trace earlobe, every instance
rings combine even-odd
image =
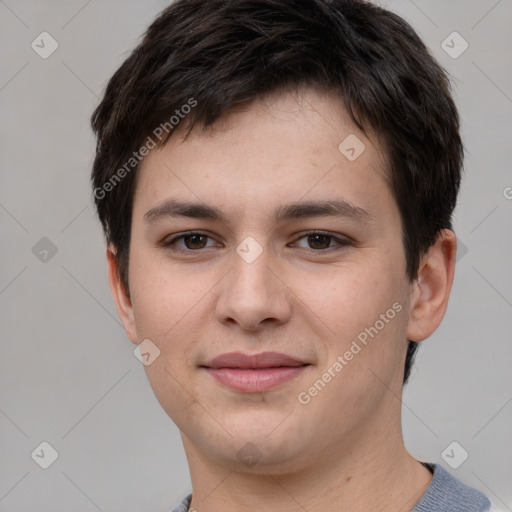
[[[414,284],[414,289],[411,295],[411,300],[409,312],[409,322],[407,332],[407,340],[421,341],[428,337],[437,329],[445,315],[452,286],[455,270],[456,248],[457,243],[455,234],[450,230],[446,229],[441,231],[435,243],[423,257],[420,264],[417,279]]]
[[[134,319],[133,309],[131,299],[120,278],[117,260],[115,250],[112,246],[108,246],[106,252],[108,268],[108,276],[109,284],[118,314],[123,324],[128,339],[138,345],[138,339]]]

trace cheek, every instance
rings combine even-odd
[[[190,269],[174,267],[152,249],[133,249],[130,261],[130,289],[135,321],[139,338],[147,337],[161,343],[166,339],[173,336],[174,331],[183,319],[193,313],[195,307],[210,287]]]
[[[395,301],[401,301],[403,297],[403,281],[397,269],[391,263],[388,268],[378,262],[371,263],[368,257],[367,261],[353,262],[342,267],[332,269],[326,269],[325,272],[299,276],[295,279],[291,278],[294,283],[293,290],[298,304],[303,303],[310,311],[310,315],[315,316],[328,332],[337,333],[343,331],[353,333],[354,329],[361,328],[373,323],[390,308]]]
[[[134,257],[133,282],[133,295],[132,300],[135,322],[139,339],[150,339],[160,350],[159,356],[148,366],[144,367],[150,385],[161,406],[180,428],[185,428],[190,420],[186,417],[202,414],[201,409],[194,398],[197,394],[194,388],[194,382],[189,379],[194,372],[193,357],[204,323],[204,318],[199,318],[200,313],[204,310],[208,297],[203,297],[209,288],[199,284],[194,285],[194,278],[178,272],[169,272],[161,266],[144,264],[138,268]]]
[[[188,370],[183,367],[180,355],[165,349],[159,358],[150,365],[145,367],[146,376],[156,398],[165,412],[176,424],[181,430],[187,430],[193,422],[197,422],[201,425],[208,424],[208,418],[201,418],[205,411],[197,397],[202,395],[194,387],[194,383],[187,378]],[[176,360],[179,364],[172,364],[172,360]]]
[[[307,307],[303,308],[304,314],[312,321],[310,326],[317,336],[317,343],[323,346],[320,367],[326,370],[333,365],[339,356],[345,356],[342,361],[344,367],[343,374],[347,376],[354,393],[362,381],[370,378],[371,370],[389,380],[396,371],[400,362],[405,343],[407,300],[403,267],[403,260],[398,252],[388,253],[386,258],[376,253],[352,262],[342,268],[332,269],[321,275],[316,274],[315,279],[305,278],[296,281],[296,293]]]
[[[138,252],[134,251],[131,270],[132,301],[135,323],[139,340],[149,339],[160,349],[160,355],[151,365],[145,367],[149,381],[157,397],[167,411],[172,407],[178,396],[180,403],[187,402],[189,394],[183,392],[183,387],[188,388],[187,380],[194,369],[197,346],[209,317],[214,309],[209,291],[214,283],[209,283],[207,274],[198,275],[191,266],[187,268],[173,266],[151,254],[150,250]]]

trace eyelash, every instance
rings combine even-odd
[[[196,235],[204,236],[208,238],[213,238],[205,233],[197,231],[188,231],[190,232],[183,233],[172,238],[170,240],[164,239],[160,245],[167,249],[179,252],[187,253],[200,252],[203,250],[208,249],[208,247],[197,249],[183,249],[176,246],[177,241]],[[300,236],[297,241],[308,237],[317,235],[324,236],[331,239],[329,243],[335,241],[337,245],[328,247],[324,249],[305,249],[312,252],[317,253],[325,252],[351,244],[349,240],[339,238],[328,232],[318,230],[314,230],[305,233]]]

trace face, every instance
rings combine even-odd
[[[149,339],[161,352],[145,369],[156,398],[181,430],[187,452],[233,469],[286,471],[340,454],[364,442],[385,425],[398,427],[400,403],[389,389],[400,394],[408,332],[411,285],[406,278],[400,215],[386,179],[386,163],[376,138],[368,139],[354,126],[335,95],[306,89],[300,96],[287,92],[250,103],[224,117],[210,132],[193,132],[186,141],[176,135],[161,150],[153,150],[142,163],[134,199],[129,268],[130,297],[125,299],[122,316],[129,337],[135,344]],[[246,463],[252,455],[256,465]]]

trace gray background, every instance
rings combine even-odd
[[[125,58],[152,19],[166,5],[166,1],[0,0],[0,122],[1,160],[0,219],[2,233],[0,283],[1,340],[0,371],[0,512],[101,511],[165,512],[190,491],[188,470],[178,431],[154,398],[142,368],[122,330],[108,289],[102,233],[92,207],[89,174],[95,147],[88,120],[109,77]],[[503,510],[512,510],[512,371],[512,272],[511,261],[512,175],[510,167],[512,125],[511,0],[410,1],[398,0],[384,4],[408,19],[445,68],[452,74],[467,152],[465,176],[455,217],[455,231],[467,250],[460,253],[451,300],[443,325],[423,344],[403,400],[405,441],[411,452],[420,459],[438,462],[463,481],[485,492]],[[60,455],[47,470],[40,468],[30,455],[43,440],[49,442]],[[48,59],[42,59],[30,46],[42,31],[48,31],[60,46]],[[469,48],[455,60],[446,53],[440,43],[455,30],[469,43]],[[470,454],[458,469],[451,469],[440,454],[455,440]],[[48,237],[57,249],[56,255],[42,253],[40,238]]]

